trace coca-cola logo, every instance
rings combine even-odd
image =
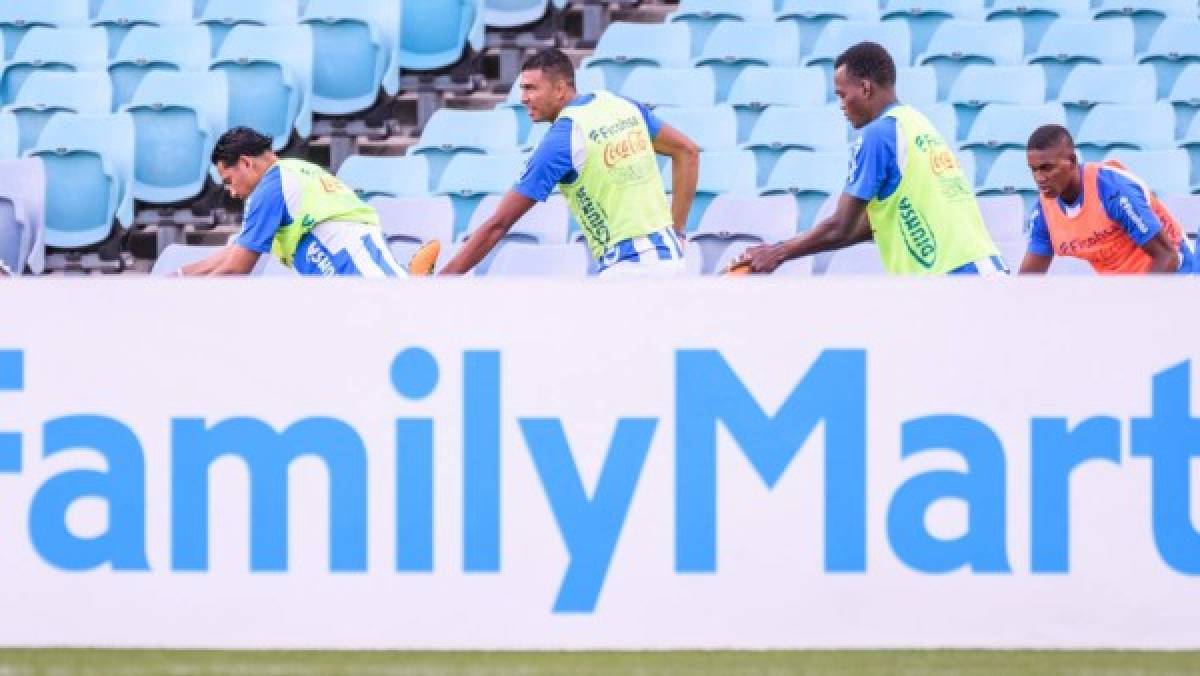
[[[650,143],[645,133],[640,130],[634,130],[618,140],[606,144],[604,150],[604,162],[606,167],[611,168],[619,162],[648,151],[650,147]]]

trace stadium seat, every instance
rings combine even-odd
[[[680,106],[685,107],[710,106],[715,104],[716,92],[715,80],[710,70],[702,69],[638,68],[630,74],[619,92],[620,94],[650,107],[663,106]]]
[[[4,48],[4,59],[11,59],[27,32],[36,27],[64,28],[69,27],[81,28],[88,25],[90,17],[90,9],[88,0],[6,0],[0,3],[0,41]]]
[[[223,72],[228,76],[231,95],[229,126],[247,126],[273,138],[275,151],[287,145],[293,128],[303,138],[310,136],[312,127],[312,70],[313,48],[311,31],[305,26],[274,26],[238,25],[228,33],[211,65],[210,70]]]
[[[369,202],[379,215],[382,231],[397,262],[406,265],[418,247],[427,242],[435,239],[447,247],[452,243],[454,235],[454,207],[450,198],[443,196],[427,196],[423,197],[374,197]],[[446,259],[446,249],[439,260],[444,263]]]
[[[1185,194],[1163,194],[1158,196],[1162,203],[1189,236],[1195,236],[1200,228],[1200,195],[1183,193]]]
[[[19,157],[21,149],[19,142],[19,125],[16,116],[10,111],[0,109],[0,161],[14,160]]]
[[[1027,58],[1028,63],[1041,65],[1045,69],[1047,85],[1046,100],[1057,100],[1063,83],[1072,70],[1080,63],[1098,63],[1110,65],[1133,64],[1134,35],[1132,25],[1126,22],[1112,21],[1101,22],[1061,20],[1053,23],[1049,26],[1037,50]]]
[[[211,154],[218,138],[228,127],[228,105],[230,94],[225,76],[218,73],[178,73],[157,72],[146,74],[130,102],[121,109],[132,117],[136,136],[133,194],[136,199],[155,204],[169,204],[194,198],[203,191],[209,174]]]
[[[898,67],[910,66],[912,59],[911,41],[907,26],[899,22],[874,23],[857,21],[838,21],[830,24],[820,33],[812,50],[802,61],[802,65],[821,67],[826,72],[828,96],[830,100],[834,99],[832,80],[834,62],[847,48],[864,41],[872,41],[881,44],[890,54]]]
[[[833,252],[824,274],[829,275],[881,275],[886,273],[878,248],[875,243],[870,241],[860,243]]]
[[[210,63],[211,41],[209,31],[202,26],[170,27],[136,26],[126,35],[107,69],[112,80],[114,105],[119,107],[129,101],[141,80],[149,72],[207,71]]]
[[[815,153],[791,152],[783,155],[775,165],[771,173],[759,189],[759,195],[770,195],[785,194],[793,197],[797,205],[796,231],[804,231],[811,227],[828,198],[842,193],[847,181],[847,155],[843,153]]]
[[[1133,174],[1143,180],[1148,187],[1158,195],[1190,193],[1190,170],[1188,153],[1184,150],[1177,149],[1154,151],[1135,151],[1119,149],[1109,153],[1104,159],[1114,159],[1119,161]]]
[[[492,276],[569,277],[583,277],[588,274],[590,258],[587,248],[577,243],[535,246],[527,244],[506,243],[495,250],[495,256],[486,269],[485,274]]]
[[[879,3],[875,0],[783,0],[777,3],[776,21],[794,23],[799,30],[801,51],[799,55],[802,59],[810,53],[829,24],[848,21],[875,22],[879,19]]]
[[[737,121],[735,112],[730,105],[702,107],[664,107],[659,109],[656,114],[663,122],[682,132],[698,145],[701,151],[731,151],[737,149]]]
[[[718,194],[738,194],[751,195],[756,192],[754,173],[755,160],[750,152],[711,152],[701,153],[696,197],[691,210],[685,232],[690,233],[694,231],[703,217],[709,205]],[[662,176],[664,188],[669,194],[672,190],[672,178],[671,163],[667,161],[661,164]]]
[[[84,248],[103,242],[111,233],[114,219],[125,228],[131,227],[133,220],[132,186],[134,151],[134,126],[128,114],[102,116],[55,115],[46,125],[36,145],[25,153],[27,157],[41,157],[45,168],[46,190],[45,242],[47,246],[62,248]]]
[[[979,187],[987,176],[992,162],[1001,151],[1020,148],[1022,157],[1030,135],[1038,128],[1047,124],[1066,125],[1065,113],[1061,105],[1054,104],[1028,105],[990,104],[982,110],[960,147],[973,153],[977,172],[974,183]]]
[[[1158,87],[1157,92],[1160,99],[1169,96],[1176,81],[1185,67],[1193,63],[1200,63],[1200,23],[1194,17],[1189,21],[1165,21],[1155,32],[1146,50],[1139,55],[1138,63],[1151,64],[1156,70]]]
[[[1197,19],[1197,3],[1190,0],[1099,0],[1093,11],[1093,17],[1097,20],[1114,20],[1131,21],[1135,32],[1135,51],[1140,53],[1146,50],[1152,38],[1166,20],[1188,21],[1195,23]]]
[[[476,207],[483,198],[489,195],[502,195],[511,189],[522,173],[525,165],[525,157],[516,153],[511,155],[460,153],[451,157],[440,177],[436,181],[433,194],[449,196],[453,203],[455,215],[454,230],[455,235],[465,232]]]
[[[196,21],[210,30],[214,57],[220,54],[223,43],[233,29],[240,25],[259,26],[287,26],[296,24],[299,19],[297,0],[257,0],[250,2],[243,0],[208,0]]]
[[[983,179],[977,183],[976,194],[981,197],[999,195],[1017,195],[1023,200],[1023,213],[1029,213],[1036,202],[1039,194],[1028,165],[1026,152],[1021,149],[1009,149],[999,154],[986,170]]]
[[[136,26],[176,26],[192,24],[193,14],[193,4],[191,0],[104,0],[92,22],[92,26],[103,27],[108,33],[109,57],[115,56],[128,33]]]
[[[911,36],[913,55],[923,54],[928,47],[934,34],[948,21],[963,22],[977,22],[983,19],[983,0],[886,0],[881,10],[881,19],[885,22],[898,22],[906,24]]]
[[[1174,134],[1174,111],[1168,103],[1143,105],[1123,104],[1102,104],[1095,106],[1083,121],[1075,136],[1076,146],[1085,160],[1097,160],[1113,149],[1119,148],[1144,151],[1169,149],[1175,147]]]
[[[1024,208],[1024,202],[1020,196],[1013,194],[1005,195],[991,194],[978,197],[977,202],[985,224],[992,238],[996,242],[1012,240],[1022,240],[1026,238],[1026,229],[1027,213]]]
[[[842,112],[837,107],[794,108],[777,106],[766,109],[743,147],[754,154],[757,171],[755,175],[758,184],[764,183],[770,175],[775,165],[784,154],[798,151],[840,153],[846,157],[850,128]]]
[[[1191,122],[1200,108],[1200,64],[1193,64],[1186,67],[1181,73],[1172,88],[1171,94],[1166,99],[1174,108],[1176,113],[1175,138],[1183,138]]]
[[[0,160],[0,260],[7,264],[14,274],[21,274],[27,267],[35,274],[40,274],[44,267],[44,244],[45,178],[42,161],[34,158],[20,160],[8,159]]]
[[[535,24],[545,17],[551,5],[550,0],[487,0],[484,4],[484,22],[486,26],[497,28],[515,28]],[[557,9],[562,9],[566,3],[561,0],[557,0],[554,4]]]
[[[409,154],[423,156],[429,163],[429,175],[432,184],[436,186],[451,156],[464,153],[487,154],[513,154],[519,152],[517,124],[512,115],[503,110],[477,111],[442,108],[435,112],[425,127],[420,140],[409,150]]]
[[[963,69],[971,64],[1006,65],[1018,65],[1023,62],[1022,41],[1019,27],[1014,24],[958,21],[948,21],[943,23],[928,41],[928,48],[916,58],[918,65],[933,67],[937,74],[939,99],[946,99]]]
[[[537,203],[520,219],[516,222],[502,240],[507,241],[546,245],[562,245],[568,242],[568,204],[562,195],[551,195],[546,201]],[[479,202],[469,222],[463,238],[473,234],[486,219],[493,215],[502,198],[500,195],[489,195]]]
[[[1090,111],[1098,104],[1118,103],[1127,104],[1150,104],[1156,101],[1154,70],[1149,66],[1111,66],[1095,64],[1080,64],[1067,77],[1059,93],[1058,100],[1064,107],[1067,114],[1068,128],[1077,132]],[[1119,81],[1122,86],[1112,86]]]
[[[621,91],[627,78],[635,69],[654,68],[683,68],[691,66],[689,30],[684,26],[677,24],[641,24],[617,22],[610,25],[600,39],[592,56],[583,61],[583,69],[591,70],[596,69],[603,73],[605,88],[611,91]]]
[[[772,244],[792,237],[796,232],[797,213],[795,200],[787,195],[762,196],[738,194],[716,195],[700,220],[694,233],[689,237],[690,247],[698,247],[702,253],[703,263],[702,274],[712,274],[718,271],[717,265],[728,248],[738,242],[748,242],[754,244]]]
[[[102,115],[111,112],[111,87],[106,74],[93,72],[83,73],[45,71],[31,74],[15,100],[4,108],[16,117],[18,130],[17,142],[19,154],[35,145],[43,129],[51,117],[60,114],[79,114]]]
[[[1200,192],[1200,116],[1195,116],[1189,126],[1180,139],[1179,146],[1189,152],[1191,165],[1191,180],[1192,192]]]
[[[0,104],[14,101],[23,83],[33,72],[70,72],[103,71],[107,63],[107,50],[105,32],[100,29],[83,28],[79,29],[57,29],[45,27],[35,27],[28,32],[12,57],[0,67]]]
[[[1028,56],[1036,51],[1050,25],[1060,19],[1076,20],[1081,21],[1090,19],[1090,0],[991,0],[985,11],[985,17],[988,22],[1013,22],[1021,27],[1023,38],[1023,53]]]
[[[749,66],[736,78],[725,102],[733,106],[737,119],[737,137],[739,142],[745,142],[764,110],[771,106],[811,107],[824,105],[826,101],[824,74],[818,69],[802,68],[775,68],[759,66]]]
[[[312,29],[314,47],[313,78],[313,112],[331,115],[346,115],[369,109],[377,101],[381,87],[388,96],[394,96],[399,89],[398,68],[396,61],[396,35],[399,24],[399,3],[376,0],[309,0],[301,21]]]
[[[362,199],[369,200],[378,197],[407,197],[428,196],[431,186],[426,158],[414,156],[376,156],[352,155],[346,159],[337,172],[337,176]]]
[[[416,71],[435,71],[449,67],[461,60],[468,45],[477,52],[484,49],[484,13],[483,0],[404,0],[401,4],[401,15],[397,63],[402,69]]]
[[[931,67],[917,66],[919,67],[903,67],[897,68],[897,94],[901,102],[911,105],[918,106],[935,104],[939,101],[937,75],[935,70]]]
[[[975,119],[985,105],[996,103],[1034,105],[1043,103],[1045,88],[1044,75],[1041,69],[1035,66],[994,66],[978,64],[966,66],[945,99],[955,107],[958,133],[964,137],[968,134]]]
[[[795,26],[787,23],[757,22],[725,22],[714,28],[695,62],[696,66],[710,70],[714,74],[717,90],[716,95],[718,103],[725,100],[734,81],[745,68],[752,65],[781,67],[798,66],[799,35]]]
[[[959,137],[956,112],[953,106],[949,104],[937,104],[917,107],[918,111],[926,116],[934,127],[941,135],[944,141],[951,147],[955,147],[955,140]]]
[[[716,27],[725,23],[769,21],[773,19],[774,0],[743,0],[737,3],[731,3],[726,0],[681,0],[678,10],[670,16],[669,21],[687,26],[690,32],[691,56],[696,58],[704,52],[708,39]],[[797,51],[791,54],[793,62],[798,56],[799,45],[795,44]]]

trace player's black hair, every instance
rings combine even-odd
[[[878,43],[870,42],[861,42],[849,48],[840,55],[835,62],[835,69],[844,65],[850,75],[858,79],[867,79],[882,87],[889,88],[894,87],[896,82],[896,67],[893,59],[886,49]]]
[[[575,71],[574,66],[569,57],[557,48],[548,48],[537,52],[526,60],[522,67],[522,72],[532,70],[540,70],[554,79],[565,79],[571,87],[575,87]]]
[[[272,149],[272,139],[248,127],[236,127],[225,132],[218,140],[212,152],[211,159],[213,164],[220,163],[228,167],[236,164],[240,157],[258,157]]]
[[[1027,146],[1028,150],[1047,150],[1055,148],[1064,143],[1070,148],[1074,148],[1073,138],[1068,130],[1061,125],[1051,124],[1042,126],[1035,130],[1028,140]]]

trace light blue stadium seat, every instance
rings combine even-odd
[[[401,14],[397,61],[401,69],[419,71],[436,71],[450,66],[461,60],[467,46],[478,52],[484,49],[484,9],[483,0],[404,0],[401,4]]]
[[[450,198],[445,196],[426,196],[422,197],[374,197],[369,202],[379,215],[382,231],[396,261],[406,267],[416,250],[423,244],[432,240],[438,240],[444,248],[438,262],[444,264],[447,260],[447,250],[454,237],[454,206]]]
[[[691,66],[689,31],[685,26],[678,24],[642,24],[617,22],[610,25],[601,37],[593,54],[583,62],[583,68],[589,70],[598,69],[604,76],[604,88],[613,91],[621,91],[626,79],[635,69],[652,68],[683,68]]]
[[[1200,116],[1195,116],[1180,139],[1179,146],[1188,151],[1191,163],[1191,180],[1192,192],[1200,192]]]
[[[992,0],[986,11],[986,21],[1000,23],[1011,22],[1021,26],[1023,38],[1023,53],[1028,56],[1036,51],[1050,25],[1060,19],[1082,21],[1090,18],[1090,7],[1089,0]]]
[[[453,202],[455,215],[454,234],[465,232],[478,203],[487,195],[502,195],[512,188],[523,172],[525,161],[524,155],[516,154],[509,155],[460,153],[451,157],[440,177],[436,181],[434,194],[449,196]]]
[[[587,249],[580,243],[535,246],[527,244],[505,244],[496,251],[495,256],[485,272],[490,276],[545,277],[583,277],[588,274],[590,259]]]
[[[203,191],[210,169],[210,158],[217,139],[228,127],[228,109],[230,94],[226,77],[218,73],[180,73],[157,72],[146,74],[130,102],[121,109],[133,118],[136,137],[133,194],[136,199],[155,204],[169,204],[194,198]]]
[[[110,60],[108,71],[112,80],[114,105],[121,106],[129,101],[141,80],[148,72],[196,72],[207,71],[211,60],[211,38],[208,30],[201,26],[174,26],[168,27],[136,26],[125,36],[115,56]]]
[[[1004,65],[1019,65],[1023,63],[1022,42],[1019,26],[1009,23],[993,23],[958,21],[946,21],[932,36],[925,51],[917,57],[918,64],[932,67],[937,71],[939,99],[946,99],[963,69],[971,64]]]
[[[695,231],[689,238],[689,247],[699,248],[702,256],[702,274],[712,274],[719,271],[718,265],[728,248],[740,242],[755,244],[772,244],[789,238],[796,234],[797,213],[795,200],[788,195],[763,196],[736,194],[724,194],[715,197],[699,222]]]
[[[981,181],[977,183],[976,194],[980,196],[1005,195],[1017,195],[1023,200],[1022,213],[1029,213],[1037,201],[1039,194],[1028,165],[1026,152],[1022,149],[1009,149],[1000,153],[989,166]]]
[[[516,222],[502,240],[504,242],[518,242],[528,244],[551,245],[562,245],[568,242],[569,220],[569,208],[563,195],[551,195],[546,201],[537,203],[520,219]],[[470,219],[463,238],[471,235],[489,218],[493,215],[502,198],[502,195],[488,195],[480,201]]]
[[[143,25],[160,27],[169,26],[191,25],[193,17],[193,7],[192,0],[104,0],[92,21],[93,26],[102,27],[107,31],[110,57],[116,55],[123,40],[134,27]]]
[[[413,197],[429,195],[431,186],[427,159],[417,156],[376,156],[352,155],[346,159],[337,172],[337,176],[361,198],[367,200],[377,197]]]
[[[1186,67],[1180,74],[1173,87],[1170,96],[1166,99],[1174,106],[1176,113],[1176,138],[1182,138],[1196,114],[1200,109],[1200,64],[1193,64]]]
[[[801,58],[808,56],[818,42],[821,35],[829,25],[846,21],[869,22],[877,22],[879,17],[879,3],[875,0],[782,0],[776,2],[776,21],[796,24],[800,34]]]
[[[947,96],[947,101],[954,106],[958,120],[957,126],[960,139],[968,134],[975,119],[983,106],[993,103],[1003,103],[1028,105],[1044,103],[1045,84],[1043,71],[1035,66],[993,66],[977,64],[968,66],[964,69]]]
[[[1072,70],[1080,63],[1098,63],[1110,65],[1124,65],[1133,63],[1134,34],[1132,24],[1115,20],[1098,22],[1059,20],[1049,26],[1037,50],[1027,58],[1029,63],[1041,65],[1045,69],[1047,85],[1046,100],[1056,100],[1063,83]]]
[[[626,97],[651,107],[660,106],[706,106],[715,104],[716,94],[715,80],[712,72],[704,69],[684,69],[648,68],[637,69],[629,75],[619,93]]]
[[[1157,92],[1160,99],[1169,96],[1176,81],[1187,65],[1200,62],[1200,22],[1193,18],[1189,21],[1165,21],[1154,34],[1147,48],[1138,58],[1139,63],[1153,65],[1156,71],[1158,86]]]
[[[715,27],[695,62],[697,66],[711,70],[715,77],[718,103],[725,100],[734,81],[745,68],[752,65],[781,67],[798,66],[799,36],[795,25],[787,23],[757,22],[735,22],[729,21]]]
[[[366,0],[310,0],[301,20],[312,29],[315,53],[313,68],[313,110],[317,113],[332,115],[345,115],[366,110],[376,102],[381,87],[389,97],[398,93],[399,84],[395,45],[397,28],[399,24],[399,3],[394,1]]]
[[[1176,195],[1185,194],[1191,191],[1189,156],[1185,150],[1176,148],[1168,150],[1148,151],[1135,151],[1120,149],[1111,152],[1103,159],[1119,161],[1128,171],[1142,180],[1157,195]]]
[[[826,106],[807,108],[797,108],[774,106],[765,111],[743,147],[754,154],[756,165],[756,180],[759,185],[765,182],[782,156],[794,152],[816,152],[841,153],[846,156],[849,139],[850,128],[843,114],[836,106]]]
[[[691,57],[698,57],[704,52],[708,39],[715,28],[723,23],[758,22],[773,20],[773,0],[746,0],[736,3],[731,3],[725,0],[682,0],[679,5],[679,9],[669,17],[669,22],[687,26],[690,32]],[[798,57],[797,53],[792,55],[793,60]]]
[[[802,65],[819,66],[826,72],[828,97],[833,100],[832,76],[836,59],[848,48],[863,41],[872,41],[882,45],[889,53],[898,67],[908,66],[912,60],[911,40],[907,26],[900,22],[873,23],[854,21],[832,22],[821,32],[811,53],[802,60]]]
[[[1094,107],[1083,121],[1075,137],[1076,147],[1087,161],[1097,160],[1113,149],[1143,150],[1163,150],[1175,147],[1174,134],[1174,111],[1168,103],[1139,105],[1129,104],[1101,104]]]
[[[829,275],[881,275],[886,274],[878,248],[874,242],[869,241],[853,245],[833,252],[823,274]]]
[[[754,194],[756,190],[754,174],[755,161],[752,153],[736,151],[734,152],[709,152],[701,153],[696,198],[691,210],[685,232],[690,233],[694,231],[703,217],[709,205],[718,194]],[[660,164],[664,188],[669,194],[672,190],[672,178],[671,163],[663,160]]]
[[[10,111],[0,109],[0,161],[12,160],[18,158],[20,153],[19,134],[19,126],[16,116]]]
[[[663,122],[680,131],[698,145],[701,151],[731,151],[737,149],[737,122],[736,115],[732,107],[727,105],[700,107],[665,107],[658,110],[657,115]]]
[[[3,109],[12,113],[17,119],[18,135],[17,139],[19,152],[23,152],[36,144],[45,126],[52,116],[61,114],[103,115],[111,112],[111,87],[106,74],[93,72],[83,73],[46,71],[31,73],[15,100]]]
[[[196,21],[210,30],[214,57],[220,54],[223,43],[233,29],[238,26],[286,26],[296,24],[299,19],[298,4],[295,0],[255,0],[251,3],[244,0],[208,0]]]
[[[982,110],[959,147],[973,154],[976,168],[975,185],[982,185],[987,179],[992,163],[1002,151],[1017,149],[1022,157],[1030,135],[1039,127],[1049,124],[1066,125],[1065,113],[1061,105],[1049,103],[1040,105],[990,104]]]
[[[69,72],[104,71],[107,61],[106,37],[102,29],[81,28],[77,29],[57,29],[45,27],[35,27],[28,32],[12,57],[0,67],[0,104],[13,101],[26,79],[34,72]]]
[[[229,122],[231,126],[247,126],[274,138],[274,150],[279,150],[286,146],[293,128],[302,139],[310,136],[312,127],[312,72],[313,48],[311,31],[305,26],[274,26],[238,25],[227,35],[209,69],[227,74],[231,94]]]
[[[88,0],[6,0],[0,3],[0,42],[4,46],[4,59],[11,58],[27,32],[36,27],[65,28],[70,27],[81,28],[87,26],[90,18],[90,8]]]
[[[42,162],[36,158],[20,159],[0,159],[0,258],[14,274],[21,275],[27,266],[34,274],[40,274],[44,267],[44,245],[45,177]]]
[[[919,66],[915,67],[897,67],[897,94],[901,102],[911,105],[931,105],[939,102],[937,77],[935,69],[931,67]]]
[[[948,21],[966,21],[975,22],[982,21],[984,16],[983,0],[886,0],[881,10],[881,19],[886,22],[902,22],[908,26],[911,37],[913,54],[920,55],[926,51],[934,34]]]
[[[737,117],[737,137],[739,142],[745,142],[766,107],[778,105],[798,107],[822,106],[827,102],[824,73],[818,69],[808,68],[775,68],[759,66],[749,66],[735,79],[725,103],[732,105]]]
[[[429,164],[429,174],[432,185],[437,185],[447,164],[452,157],[459,154],[515,154],[519,151],[517,123],[511,114],[504,110],[475,111],[441,108],[435,112],[425,127],[418,143],[409,149],[409,154],[425,157]]]
[[[1093,15],[1096,20],[1107,20],[1112,19],[1132,21],[1135,32],[1135,51],[1140,53],[1146,50],[1153,37],[1165,21],[1185,21],[1195,23],[1197,19],[1197,3],[1190,0],[1100,0],[1094,9]]]
[[[842,193],[846,183],[848,158],[847,153],[817,153],[791,152],[783,155],[775,165],[770,175],[759,188],[759,195],[787,194],[793,197],[797,206],[797,232],[809,229],[828,198]]]
[[[104,116],[55,115],[46,125],[36,146],[25,152],[27,156],[43,159],[46,177],[46,246],[62,248],[84,248],[100,243],[110,235],[114,219],[126,229],[133,224],[132,186],[134,151],[134,126],[128,115],[116,114]]]
[[[1181,226],[1188,235],[1194,237],[1200,227],[1200,195],[1184,193],[1185,194],[1164,194],[1159,196],[1163,205]]]
[[[514,28],[534,24],[540,21],[547,13],[551,4],[548,0],[486,0],[484,10],[484,22],[486,26],[498,28]],[[556,8],[561,9],[566,2],[555,2]]]
[[[957,115],[953,106],[949,104],[933,104],[935,105],[913,106],[920,112],[924,114],[946,143],[951,147],[955,147],[955,139],[962,135],[958,134],[957,121]]]
[[[977,203],[984,222],[994,242],[1005,242],[1015,240],[1024,240],[1027,236],[1026,232],[1027,214],[1024,209],[1024,201],[1019,195],[1013,194],[1005,195],[1001,194],[977,196]]]
[[[1098,104],[1116,103],[1133,104],[1149,104],[1156,101],[1155,73],[1150,66],[1110,66],[1095,64],[1080,64],[1067,77],[1059,93],[1058,99],[1067,112],[1068,127],[1073,133],[1079,130],[1088,113]],[[1120,86],[1113,85],[1120,82]]]

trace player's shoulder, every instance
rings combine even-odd
[[[1105,197],[1117,196],[1133,191],[1146,195],[1147,189],[1142,179],[1126,168],[1100,163],[1097,172],[1097,182],[1100,193]]]

